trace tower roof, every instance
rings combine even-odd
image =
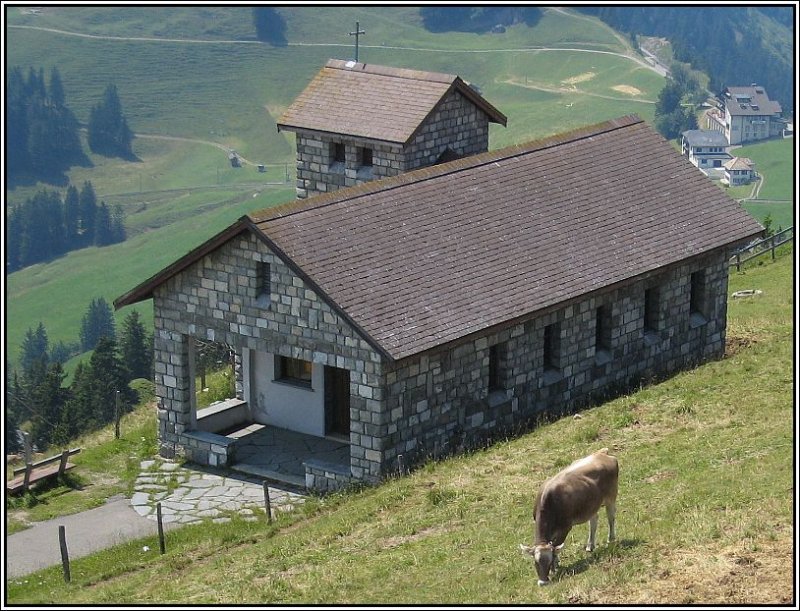
[[[453,90],[457,91],[488,116],[490,122],[506,125],[507,118],[457,75],[396,68],[332,59],[318,73],[278,120],[277,125],[279,130],[295,131],[300,129],[346,135],[386,142],[408,144],[425,120]]]

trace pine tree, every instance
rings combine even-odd
[[[104,298],[100,297],[92,300],[87,311],[82,320],[80,335],[81,349],[84,351],[95,349],[102,337],[108,337],[114,340],[116,339],[114,320],[111,308]]]
[[[81,236],[81,243],[86,246],[94,244],[95,236],[95,224],[97,213],[97,199],[91,182],[85,181],[79,195]]]
[[[97,209],[95,221],[95,235],[94,244],[97,246],[104,246],[114,243],[111,214],[108,207],[105,202],[101,202]]]
[[[6,244],[7,248],[6,253],[6,265],[7,273],[10,273],[22,267],[21,258],[21,241],[23,226],[22,212],[19,204],[15,204],[11,208],[8,215],[6,233],[7,237]]]
[[[5,410],[5,440],[6,454],[15,453],[20,452],[23,448],[18,433],[20,421],[20,404],[21,384],[17,372],[14,372],[11,383],[6,382],[8,390]]]
[[[66,375],[60,363],[53,363],[47,368],[43,380],[31,389],[30,397],[31,427],[30,431],[32,440],[40,448],[44,448],[52,442],[54,434],[61,420],[63,408],[68,398],[68,390],[62,387]]]
[[[65,94],[59,71],[56,67],[53,67],[51,71],[49,94],[49,98],[52,104],[57,107],[63,107],[65,104]]]
[[[116,342],[113,337],[103,336],[99,340],[90,360],[90,367],[92,379],[92,398],[93,412],[101,423],[111,422],[114,418],[116,398],[116,392],[120,390],[120,406],[123,411],[131,405],[132,392],[127,385],[126,372],[122,362],[117,354]]]
[[[153,355],[152,340],[147,335],[137,310],[133,310],[124,320],[119,345],[122,362],[128,371],[128,380],[139,378],[152,379],[152,359]]]
[[[6,154],[7,171],[10,176],[18,176],[27,172],[29,168],[28,143],[28,136],[29,128],[27,119],[25,78],[22,71],[19,67],[14,67],[9,73],[7,78],[6,97]]]
[[[48,356],[49,342],[46,329],[42,322],[39,323],[35,331],[28,327],[22,343],[20,347],[20,355],[19,360],[21,369],[24,375],[31,371],[35,364],[41,361],[47,364]]]
[[[88,140],[90,148],[93,152],[108,156],[117,156],[125,158],[134,158],[132,146],[133,134],[123,113],[116,87],[113,83],[108,85],[104,93],[103,100],[91,109],[88,125]]]
[[[58,428],[58,435],[61,441],[72,439],[82,433],[90,430],[100,425],[93,412],[92,398],[93,394],[93,381],[91,368],[82,361],[77,365],[73,374],[73,379],[70,388],[70,396],[64,407]]]
[[[123,242],[126,238],[126,232],[124,222],[125,215],[121,205],[115,204],[111,212],[111,224],[113,243]]]
[[[79,248],[79,239],[80,217],[81,212],[79,192],[75,186],[70,184],[66,192],[64,203],[64,218],[65,240],[69,250]]]

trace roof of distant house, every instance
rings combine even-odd
[[[340,60],[329,60],[277,121],[278,129],[293,130],[302,129],[337,134],[342,134],[385,142],[407,144],[450,92],[456,90],[487,115],[491,122],[506,125],[507,118],[457,75],[395,68]]]
[[[780,114],[782,111],[780,104],[776,101],[771,101],[763,87],[756,85],[746,87],[727,87],[723,93],[723,98],[728,112],[732,115],[767,115]]]
[[[752,161],[748,158],[735,157],[728,161],[724,165],[725,169],[732,170],[752,170],[754,165]]]
[[[688,144],[693,147],[703,146],[728,147],[729,145],[723,133],[712,130],[688,130],[681,133]]]
[[[114,302],[117,308],[147,298],[161,284],[242,231],[251,231],[282,258],[330,305],[354,325],[376,349],[389,359],[402,359],[505,324],[515,324],[551,307],[557,307],[711,250],[731,246],[756,236],[764,229],[735,202],[636,116],[628,116],[543,140],[481,154],[309,198],[247,216]]]

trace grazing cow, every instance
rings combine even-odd
[[[608,447],[576,461],[544,482],[537,496],[534,506],[535,535],[533,546],[519,545],[524,552],[533,556],[538,574],[538,585],[543,586],[549,584],[549,573],[557,568],[557,553],[562,548],[567,535],[573,526],[589,521],[590,529],[586,551],[594,551],[599,508],[605,505],[609,526],[608,542],[615,541],[615,505],[618,489],[618,463],[616,458],[608,454]]]

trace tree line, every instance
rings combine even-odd
[[[41,450],[53,444],[63,445],[82,433],[99,428],[113,421],[118,400],[121,413],[129,412],[136,400],[135,392],[129,386],[130,381],[139,378],[152,379],[152,335],[146,333],[138,312],[134,309],[125,319],[118,339],[111,309],[102,297],[92,301],[81,325],[80,350],[94,350],[87,364],[81,361],[76,368],[71,385],[63,386],[66,376],[62,364],[78,346],[60,343],[51,348],[45,327],[41,322],[36,329],[28,329],[20,347],[19,364],[7,382],[7,400],[5,412],[6,452],[16,452],[22,450],[17,432],[24,422],[34,445]]]
[[[477,33],[483,33],[488,32],[499,26],[504,27],[519,23],[532,27],[536,25],[540,19],[542,13],[541,9],[534,7],[496,6],[494,7],[442,6],[431,6],[418,9],[426,30],[433,32],[458,31]]]
[[[678,138],[683,131],[698,129],[698,123],[695,109],[697,103],[705,97],[698,81],[687,67],[674,61],[670,68],[670,75],[664,87],[660,92],[657,99],[654,116],[654,123],[657,130],[667,139]]]
[[[109,206],[104,201],[98,202],[92,183],[86,180],[80,191],[72,184],[68,187],[63,197],[56,191],[42,190],[22,204],[13,205],[8,213],[6,266],[9,273],[33,264],[49,260],[74,250],[92,246],[104,246],[124,241],[126,237],[123,211],[119,205]]]
[[[53,67],[47,82],[43,70],[30,67],[26,73],[19,67],[14,67],[8,72],[6,84],[6,143],[7,175],[14,180],[23,180],[53,182],[60,179],[64,172],[74,165],[91,165],[82,147],[79,133],[80,125],[74,113],[67,105],[64,86],[58,69]],[[133,133],[128,126],[114,83],[107,85],[102,98],[91,110],[87,127],[89,148],[92,152],[106,156],[117,156],[129,159],[134,159],[132,148]]]

